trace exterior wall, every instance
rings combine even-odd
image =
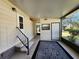
[[[29,17],[28,20],[26,18],[25,23],[25,32],[27,36],[30,40],[34,37],[33,30],[33,22],[29,20]]]
[[[0,0],[0,52],[2,52],[13,46],[15,42],[16,43],[17,42],[16,37],[16,13],[12,11],[10,6],[8,4],[7,6],[7,2],[6,4],[3,0]]]
[[[33,24],[31,20],[29,20],[29,16],[27,15],[15,6],[12,4],[7,0],[0,0],[0,53],[1,53],[7,50],[15,45],[19,43],[19,40],[16,39],[16,33],[17,19],[17,15],[18,13],[24,17],[24,30],[26,34],[30,40],[34,37],[33,34],[33,25],[32,27]],[[11,8],[13,7],[16,8],[17,12],[13,11],[12,10]]]
[[[37,22],[33,21],[33,35],[36,36],[36,23]]]
[[[40,19],[41,27],[43,23],[44,24],[50,24],[50,30],[42,30],[42,26],[41,29],[41,37],[40,35],[41,40],[51,40],[51,23],[54,22],[60,22],[60,19],[56,19],[50,18],[46,20],[42,19]]]

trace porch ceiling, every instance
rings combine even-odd
[[[42,18],[51,17],[60,17],[71,9],[79,3],[79,0],[10,0],[10,1],[24,11],[24,12],[29,14],[30,16],[38,18],[40,17],[40,18],[44,17]]]

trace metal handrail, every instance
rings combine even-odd
[[[27,47],[26,45],[21,39],[17,34],[17,37],[21,42],[27,49],[27,55],[29,55],[29,40],[27,36],[17,27],[16,28],[21,32],[19,33],[23,33],[21,34],[26,38],[27,42]]]
[[[17,26],[16,28],[28,39],[28,38]]]

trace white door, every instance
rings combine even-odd
[[[52,40],[59,40],[59,23],[57,22],[53,23],[52,24],[52,32],[51,30],[52,34],[51,32],[52,36]]]

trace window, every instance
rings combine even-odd
[[[79,10],[76,11],[69,16],[64,19],[63,18],[62,25],[62,37],[71,42],[79,46]]]
[[[19,25],[20,29],[23,29],[23,17],[19,16]]]

